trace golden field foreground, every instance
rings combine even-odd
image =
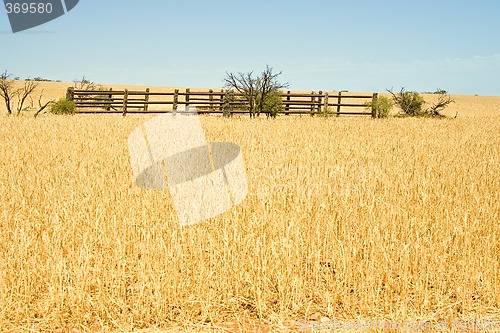
[[[500,98],[485,98],[469,95],[468,102],[451,106],[460,110],[458,119],[395,119],[296,117],[269,119],[201,117],[208,141],[232,141],[242,148],[249,184],[248,198],[229,212],[191,227],[180,228],[168,191],[140,189],[134,185],[127,143],[130,131],[155,115],[93,115],[21,117],[0,117],[0,332],[49,331],[73,328],[83,331],[129,331],[146,328],[199,327],[223,332],[229,322],[258,322],[261,332],[298,330],[298,320],[307,320],[310,326],[321,320],[355,321],[362,318],[380,321],[432,323],[462,319],[500,321],[500,102]],[[250,331],[249,325],[239,330]]]

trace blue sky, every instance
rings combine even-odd
[[[226,71],[241,72],[260,71],[268,64],[282,73],[281,80],[289,82],[291,90],[316,90],[382,91],[404,87],[409,90],[433,91],[440,87],[454,94],[500,95],[500,0],[459,1],[441,0],[406,1],[402,0],[358,1],[300,1],[262,0],[252,1],[198,0],[182,1],[80,0],[79,4],[64,16],[25,32],[12,34],[5,10],[0,10],[0,68],[22,78],[35,77],[71,81],[84,76],[97,83],[158,86],[221,87]]]

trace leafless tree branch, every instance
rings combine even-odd
[[[16,90],[16,94],[19,100],[19,102],[17,108],[17,115],[19,116],[23,107],[25,101],[34,91],[37,87],[38,85],[35,81],[29,80],[25,82],[23,87]]]
[[[439,95],[437,103],[433,104],[427,111],[431,116],[442,116],[441,111],[445,109],[449,104],[454,103],[454,99],[453,101],[450,96],[445,91],[439,93]],[[455,119],[458,115],[458,112],[455,117]]]
[[[264,104],[266,97],[270,93],[289,86],[287,82],[283,84],[279,83],[278,78],[282,73],[273,73],[273,68],[267,65],[266,68],[259,77],[253,77],[253,71],[248,73],[226,73],[227,77],[225,80],[225,86],[238,92],[245,98],[249,106],[250,117],[254,117],[260,115],[264,108]]]
[[[34,116],[35,118],[45,109],[51,104],[54,103],[54,100],[50,100],[43,105],[42,104],[41,100],[43,95],[43,88],[42,90],[39,97],[38,102],[39,108],[37,112],[36,112]]]
[[[98,86],[92,81],[89,80],[84,77],[86,76],[83,76],[81,80],[73,80],[75,89],[80,90],[96,90]]]
[[[13,81],[9,80],[11,75],[6,71],[3,72],[5,73],[0,74],[0,98],[1,96],[4,100],[5,104],[6,105],[8,114],[11,115],[12,113],[12,98],[15,96],[16,92]]]

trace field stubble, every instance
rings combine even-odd
[[[297,320],[318,312],[329,318],[346,319],[368,318],[401,321],[435,321],[451,318],[500,318],[500,205],[500,116],[486,116],[451,120],[419,119],[374,120],[365,118],[328,119],[305,117],[284,117],[274,120],[202,116],[202,123],[209,141],[231,141],[242,147],[249,183],[249,193],[244,202],[229,212],[192,227],[180,229],[168,192],[143,190],[134,186],[127,147],[128,133],[151,116],[88,115],[0,118],[0,325],[3,330],[49,330],[60,327],[105,327],[122,330],[181,325],[191,323],[216,326],[239,317],[257,319],[276,329],[295,325]]]

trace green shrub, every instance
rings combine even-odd
[[[393,103],[390,98],[383,96],[378,96],[378,98],[373,101],[367,102],[366,105],[369,110],[374,110],[376,119],[377,118],[384,118],[388,117],[393,106]]]
[[[111,107],[111,97],[110,95],[102,94],[98,94],[93,97],[93,98],[95,102],[99,102],[100,104],[94,106],[110,111]],[[94,90],[99,91],[109,91],[109,89],[103,86],[99,86]]]
[[[232,104],[235,100],[234,92],[231,90],[229,90],[225,92],[223,97],[222,100],[223,105],[222,106],[223,116],[227,117],[231,116],[231,113],[233,109]]]
[[[267,114],[269,116],[274,118],[276,117],[278,113],[284,112],[284,107],[281,95],[280,95],[279,91],[272,91],[266,95],[264,102],[263,112]]]
[[[396,94],[391,91],[388,92],[391,93],[395,105],[397,105],[405,115],[412,116],[421,116],[425,114],[425,110],[423,108],[425,101],[423,97],[419,93],[412,91],[405,91],[403,87],[400,92]]]
[[[241,98],[236,96],[234,91],[232,90],[226,90],[223,96],[222,101],[223,105],[222,106],[223,116],[224,116],[228,117],[232,115],[232,111],[235,110],[247,110],[248,108],[247,104]]]
[[[74,114],[76,111],[76,105],[74,101],[62,98],[56,102],[51,106],[50,112],[54,114]]]

